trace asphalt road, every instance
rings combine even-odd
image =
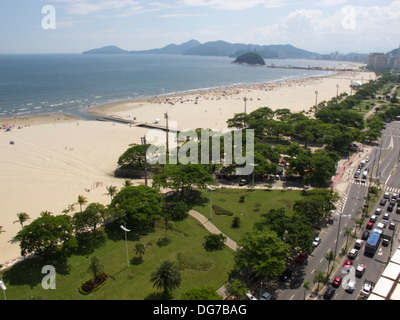
[[[320,235],[322,242],[311,254],[305,263],[295,268],[292,279],[281,286],[277,293],[279,300],[304,300],[304,290],[301,286],[305,281],[310,282],[313,288],[316,271],[327,272],[328,262],[324,255],[329,251],[338,252],[346,245],[346,239],[344,232],[345,228],[351,228],[355,226],[354,220],[363,208],[368,189],[369,179],[351,178],[342,206],[341,214],[336,214],[333,224],[321,231]],[[369,169],[369,177],[378,178],[382,185],[383,191],[400,194],[400,166],[398,162],[400,157],[400,121],[390,123],[387,123],[380,140],[380,144],[368,154],[361,153],[357,160],[358,164],[368,156],[369,160],[362,170]],[[356,285],[354,292],[350,294],[344,290],[345,285],[339,287],[333,296],[333,300],[356,300],[366,279],[376,282],[385,268],[392,246],[385,247],[380,244],[378,250],[372,258],[364,255],[365,240],[363,246],[352,263],[355,268],[359,264],[366,265],[366,270],[362,278],[355,278],[353,272],[342,274],[342,266],[336,266],[336,270],[332,277],[339,275],[343,277],[345,284],[350,277],[355,279]],[[400,220],[400,215],[396,213],[397,205],[390,214],[389,222],[394,221],[396,225],[396,232],[393,242],[394,247],[399,245],[397,224]],[[386,211],[387,204],[383,209],[375,224],[379,222]],[[384,234],[393,235],[393,231],[385,227]],[[357,233],[360,238],[365,226]],[[373,204],[374,208],[379,207],[379,201],[377,205]],[[355,172],[349,172],[353,178]],[[325,293],[325,287],[320,293]]]

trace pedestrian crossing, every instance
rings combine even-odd
[[[387,187],[385,190],[385,192],[398,193],[400,192],[400,188],[391,187]]]
[[[350,183],[359,185],[363,185],[366,186],[368,182],[367,180],[357,179],[352,179],[351,178]],[[396,193],[400,193],[400,188],[392,187],[386,187],[385,190],[385,192]]]

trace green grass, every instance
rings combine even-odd
[[[212,212],[212,223],[216,225],[223,233],[235,241],[239,241],[245,232],[251,231],[255,222],[259,221],[261,214],[266,213],[271,209],[277,209],[281,207],[285,208],[288,215],[293,213],[292,207],[295,201],[301,198],[301,191],[294,190],[290,191],[280,190],[256,190],[252,191],[244,189],[216,189],[212,194],[212,204],[217,205],[233,213],[233,216],[221,215],[217,215]],[[201,213],[208,218],[210,217],[210,207],[209,202],[204,202],[204,204],[196,206],[192,209]],[[231,228],[232,220],[234,216],[240,217],[240,228]],[[202,196],[209,199],[209,190],[203,191]],[[244,202],[239,202],[241,196],[244,196]]]
[[[12,300],[38,299],[49,300],[129,300],[159,299],[160,295],[150,282],[150,276],[155,267],[161,260],[166,259],[173,261],[178,265],[178,252],[181,260],[190,261],[181,272],[182,280],[181,286],[171,292],[171,299],[179,299],[182,294],[192,288],[206,286],[211,286],[217,290],[228,280],[228,274],[233,268],[233,251],[226,246],[222,251],[207,252],[202,245],[204,237],[210,233],[192,217],[188,217],[185,221],[176,222],[177,231],[168,231],[168,242],[158,241],[164,238],[165,230],[156,228],[154,232],[141,236],[130,233],[128,239],[128,249],[130,260],[130,265],[127,269],[127,262],[124,235],[118,226],[111,234],[101,231],[105,241],[92,253],[72,256],[65,262],[59,262],[55,265],[56,271],[56,290],[44,290],[41,285],[42,278],[46,275],[40,272],[45,262],[29,259],[16,265],[0,274],[7,287],[7,299]],[[87,270],[89,266],[90,258],[93,254],[99,257],[106,271],[111,277],[105,285],[97,291],[86,296],[79,293],[78,289],[83,282],[90,279],[91,275]],[[146,250],[142,260],[138,259],[134,251],[134,246],[138,241],[144,244],[151,244]]]

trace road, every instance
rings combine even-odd
[[[280,300],[303,300],[305,291],[301,287],[305,280],[313,285],[316,271],[327,272],[328,262],[324,255],[329,251],[338,252],[346,245],[346,239],[344,232],[345,228],[355,228],[354,220],[363,208],[368,189],[369,179],[351,178],[346,194],[343,200],[341,213],[336,213],[334,223],[320,232],[322,242],[311,254],[305,264],[296,267],[291,281],[282,284],[277,293]],[[369,177],[378,178],[382,185],[383,191],[400,194],[400,172],[398,163],[400,156],[400,121],[388,123],[382,133],[379,145],[368,154],[369,160],[361,170],[369,169]],[[367,268],[362,278],[356,278],[356,288],[352,294],[347,293],[342,286],[337,289],[333,298],[337,300],[356,300],[362,288],[365,279],[376,282],[386,265],[391,248],[380,245],[373,258],[364,256],[365,240],[363,245],[353,263],[354,268],[359,264],[365,264]],[[389,222],[400,223],[400,215],[396,213],[396,206],[389,218]],[[342,266],[336,266],[336,273],[331,276],[339,275],[343,276],[346,282],[350,275],[342,272]],[[357,160],[357,164],[364,160],[367,154],[361,154]],[[385,227],[384,234],[392,235],[393,231]],[[382,213],[378,218],[375,226],[381,219],[387,208],[387,204]],[[394,245],[398,245],[397,230],[396,226],[396,236],[393,240]],[[364,230],[365,226],[359,232],[359,239]],[[353,177],[355,172],[347,172]],[[322,295],[326,288],[321,291]],[[374,208],[379,206],[379,202]]]

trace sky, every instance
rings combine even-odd
[[[114,45],[126,50],[139,50],[160,48],[172,43],[179,44],[194,39],[204,43],[210,41],[223,40],[227,42],[264,45],[277,44],[290,44],[299,48],[323,54],[334,52],[349,53],[387,52],[399,47],[400,41],[400,1],[381,0],[219,0],[44,0],[0,0],[0,54],[19,53],[80,53],[84,51],[110,45]]]

